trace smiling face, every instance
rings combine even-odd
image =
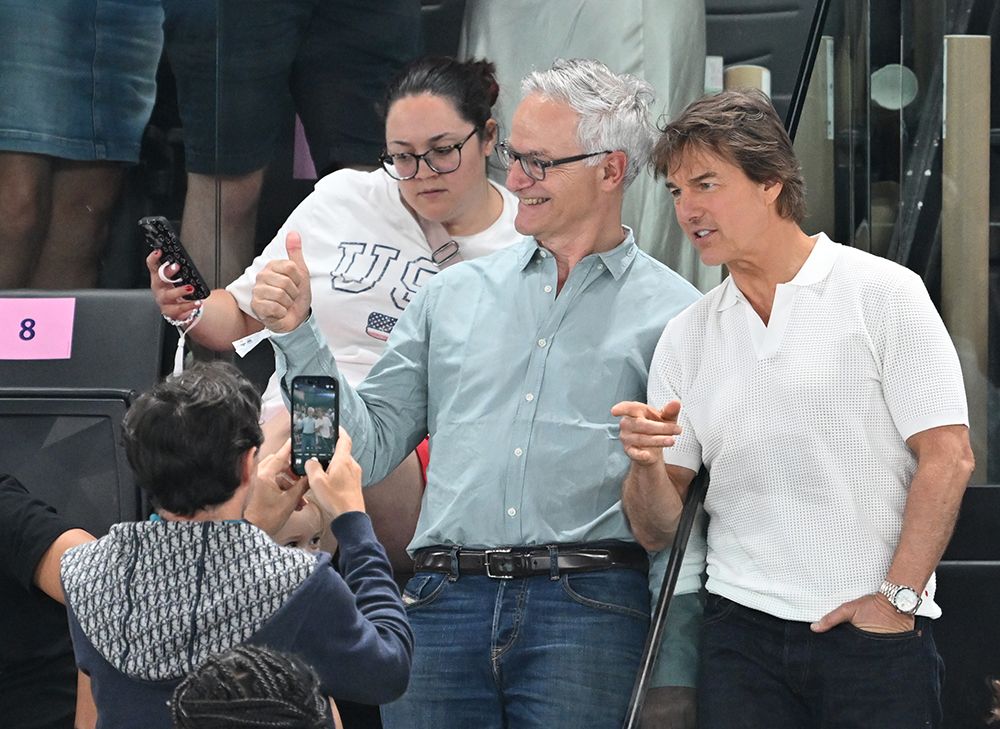
[[[519,163],[513,163],[508,172],[506,185],[520,200],[515,226],[519,233],[533,236],[551,248],[561,241],[584,237],[584,232],[593,229],[592,217],[605,207],[600,204],[602,165],[590,167],[582,160],[546,169],[545,180],[537,181],[525,174]],[[595,151],[580,149],[577,139],[578,114],[567,105],[532,94],[523,100],[513,115],[509,145],[516,152],[537,155],[540,159],[552,160]]]
[[[673,196],[677,220],[699,253],[702,262],[708,265],[724,264],[732,268],[746,262],[752,262],[777,215],[775,202],[781,190],[781,182],[767,184],[754,182],[737,166],[712,151],[696,148],[687,148],[680,155],[679,162],[668,175],[667,186]]]
[[[455,171],[445,174],[434,173],[422,159],[416,177],[398,183],[404,201],[421,216],[434,222],[447,223],[475,216],[482,200],[482,190],[486,183],[485,160],[493,150],[497,125],[490,119],[484,130],[470,138],[461,149],[461,164]],[[391,154],[407,152],[421,154],[435,147],[444,147],[459,143],[469,135],[475,125],[461,117],[450,99],[430,94],[421,94],[399,98],[390,106],[386,119],[386,151]]]

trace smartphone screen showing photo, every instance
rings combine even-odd
[[[292,436],[292,470],[299,474],[305,474],[304,463],[311,458],[317,458],[324,468],[328,466],[336,445],[339,421],[337,381],[329,376],[295,377],[292,384],[291,432]]]

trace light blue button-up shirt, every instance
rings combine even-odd
[[[419,520],[410,550],[445,544],[485,547],[633,539],[621,510],[621,485],[630,465],[619,440],[619,421],[609,413],[612,406],[622,400],[645,401],[648,368],[655,345],[667,321],[700,296],[688,281],[639,250],[631,233],[612,251],[587,255],[573,268],[557,297],[557,265],[552,255],[531,238],[498,253],[451,267],[434,276],[414,298],[396,324],[383,355],[355,392],[341,379],[341,423],[353,437],[353,452],[370,484],[383,479],[429,432],[431,456]],[[271,337],[287,380],[297,375],[337,374],[336,365],[312,317],[295,331]]]

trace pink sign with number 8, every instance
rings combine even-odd
[[[0,298],[0,360],[33,360],[66,359],[71,358],[74,319],[76,302],[74,298]]]

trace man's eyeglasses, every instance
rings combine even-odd
[[[498,160],[504,169],[509,170],[515,161],[519,162],[524,173],[529,177],[537,181],[541,181],[545,179],[547,169],[553,167],[577,161],[604,154],[609,154],[612,150],[607,150],[582,154],[551,160],[539,159],[535,154],[518,152],[511,148],[506,140],[496,145]]]
[[[458,169],[461,163],[461,151],[464,145],[481,129],[477,126],[460,142],[450,145],[432,148],[421,154],[416,154],[407,152],[391,154],[386,152],[380,155],[379,159],[384,169],[394,178],[401,181],[414,178],[418,174],[419,164],[422,160],[434,172],[438,174],[445,174],[453,172]]]

